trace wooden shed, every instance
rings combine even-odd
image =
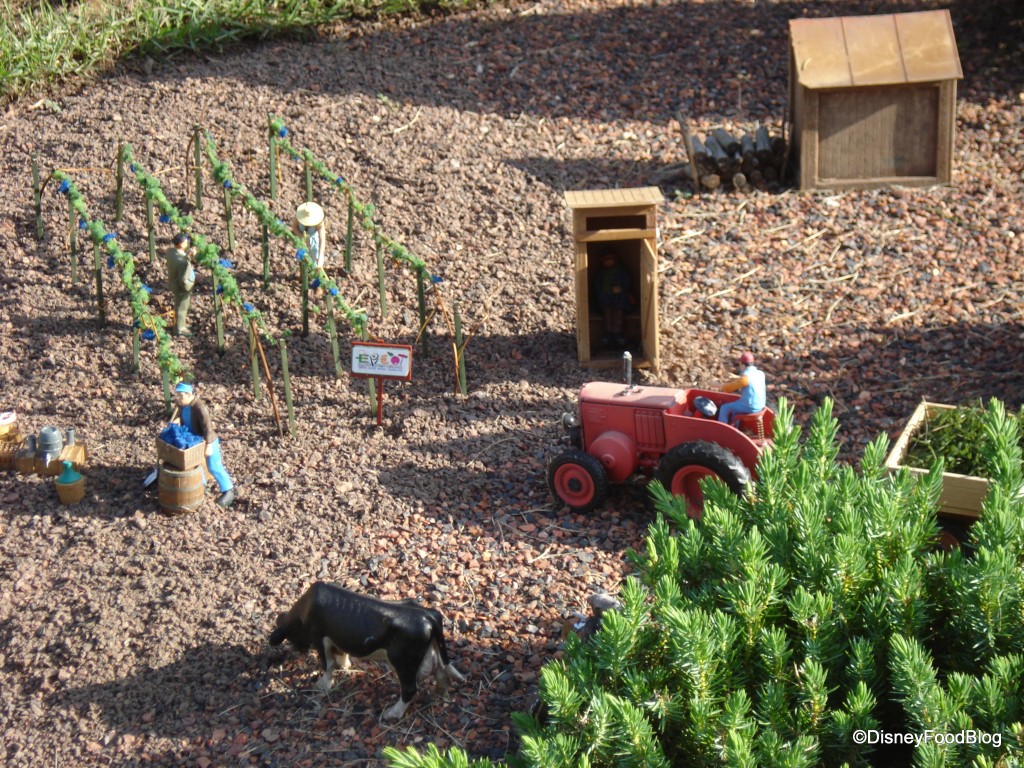
[[[948,10],[838,18],[796,19],[790,21],[790,67],[789,90],[792,129],[791,142],[799,164],[799,185],[802,190],[870,188],[889,185],[926,186],[951,182],[956,102],[956,81],[963,76]]]
[[[659,187],[626,189],[568,191],[564,195],[573,215],[574,266],[579,361],[588,368],[621,367],[623,352],[630,351],[635,367],[659,370],[659,346],[657,209],[664,200]],[[617,274],[622,276],[620,327],[608,327],[609,318],[602,303],[610,278]]]

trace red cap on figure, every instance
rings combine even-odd
[[[741,354],[739,361],[744,364],[752,364],[754,361],[754,355],[748,351]]]

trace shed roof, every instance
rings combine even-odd
[[[584,208],[618,208],[632,206],[642,206],[657,205],[663,202],[664,198],[659,187],[650,187],[602,190],[578,190],[565,192],[565,198],[568,205],[571,209]]]
[[[789,22],[790,36],[797,77],[801,85],[810,89],[899,84],[963,78],[949,11],[944,10],[865,16],[806,19],[794,19]]]

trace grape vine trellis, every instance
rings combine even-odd
[[[462,320],[456,307],[449,313],[440,290],[441,278],[430,271],[424,261],[414,255],[403,245],[385,233],[375,219],[376,207],[358,200],[350,183],[330,169],[308,148],[297,148],[290,142],[288,129],[282,119],[270,115],[268,124],[271,188],[271,196],[275,197],[278,167],[278,152],[283,151],[295,159],[301,159],[305,166],[307,200],[311,200],[313,170],[328,183],[329,188],[346,199],[348,208],[348,221],[345,252],[346,269],[351,272],[351,256],[353,233],[353,224],[357,217],[363,229],[370,234],[375,244],[382,315],[387,313],[383,273],[383,255],[387,255],[394,263],[412,269],[417,281],[417,296],[420,326],[418,332],[422,353],[427,354],[427,337],[425,331],[430,319],[426,309],[426,291],[429,284],[436,299],[436,311],[442,315],[453,337],[453,350],[458,388],[466,395],[466,382],[464,353],[470,337],[463,335]]]

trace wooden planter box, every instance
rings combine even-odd
[[[178,448],[157,437],[156,442],[157,451],[159,460],[165,462],[174,468],[185,470],[191,469],[204,463],[205,442],[201,442],[187,449]]]
[[[947,472],[943,474],[942,490],[940,496],[940,514],[973,520],[979,517],[983,500],[988,492],[988,482],[987,478]],[[892,472],[904,467],[903,462],[910,440],[925,423],[928,418],[941,411],[955,409],[956,406],[922,401],[915,410],[903,431],[887,457],[886,467]],[[905,466],[910,473],[918,476],[927,474],[927,469]]]

